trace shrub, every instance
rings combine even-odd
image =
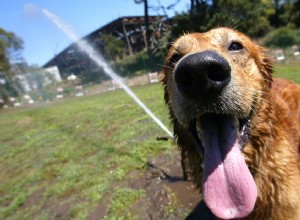
[[[285,48],[300,43],[299,36],[300,32],[296,30],[293,30],[287,27],[283,27],[273,31],[268,34],[266,40],[265,45],[271,47],[276,47]]]

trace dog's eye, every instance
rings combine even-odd
[[[169,65],[175,65],[182,57],[182,55],[178,54],[176,54],[176,53],[172,55],[169,61]]]
[[[238,51],[243,49],[244,48],[242,44],[239,42],[235,42],[235,41],[231,43],[228,48],[229,51]]]

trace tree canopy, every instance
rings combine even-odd
[[[116,60],[121,58],[123,57],[126,46],[124,42],[120,40],[116,37],[112,35],[108,34],[103,34],[101,37],[101,39],[103,43],[103,47],[106,57],[111,60]]]
[[[10,102],[9,101],[9,96],[17,96],[18,94],[15,83],[14,83],[12,79],[13,73],[11,70],[10,65],[11,63],[18,62],[21,56],[21,51],[23,48],[23,42],[21,38],[17,37],[14,33],[10,32],[7,31],[2,28],[0,28],[0,77],[1,81],[0,86],[0,98],[6,103]]]
[[[220,26],[227,26],[235,28],[251,36],[258,37],[266,35],[271,29],[287,26],[298,28],[300,27],[300,0],[255,0],[251,1],[245,0],[190,0],[190,7],[189,11],[184,11],[175,15],[173,19],[172,36],[176,37],[184,32],[205,31],[212,28]]]
[[[21,38],[17,37],[14,33],[10,32],[7,31],[0,27],[0,72],[4,73],[5,75],[9,75],[11,74],[10,69],[10,62],[15,62],[20,59],[20,53],[23,48],[23,42]]]

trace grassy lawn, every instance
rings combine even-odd
[[[76,219],[84,219],[95,206],[103,201],[108,203],[109,214],[108,219],[130,219],[135,218],[129,213],[125,214],[130,205],[143,196],[143,190],[132,190],[118,185],[117,183],[127,178],[128,173],[133,170],[145,168],[148,157],[170,149],[172,145],[168,142],[156,142],[156,136],[166,135],[122,90],[109,93],[67,100],[36,108],[0,113],[0,219],[48,219],[53,205],[60,207],[66,207],[69,216]],[[143,87],[135,88],[135,92],[146,104],[165,124],[169,125],[167,113],[163,103],[162,90],[160,84]]]
[[[276,64],[274,69],[276,77],[285,78],[292,80],[298,83],[300,83],[300,60],[289,63],[285,64]]]
[[[34,108],[12,110],[8,112],[0,112],[0,219],[84,219],[88,217],[91,211],[103,204],[108,212],[107,219],[136,219],[135,213],[130,211],[130,207],[146,194],[143,189],[135,190],[121,183],[129,178],[131,171],[136,170],[144,170],[147,166],[147,159],[152,156],[167,152],[174,148],[170,142],[157,142],[155,137],[166,135],[122,90],[104,94],[61,101]],[[161,85],[150,85],[133,89],[145,103],[165,124],[169,125],[167,110],[164,105]],[[300,83],[300,67],[299,63],[281,64],[275,66],[276,76],[292,79]],[[61,216],[52,215],[54,209],[60,209]]]

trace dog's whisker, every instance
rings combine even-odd
[[[277,106],[271,101],[270,100],[270,99],[271,98],[275,99],[273,98],[275,97],[272,97],[273,96],[263,91],[257,90],[255,90],[255,91],[249,88],[245,88],[246,91],[254,92],[263,94],[263,95],[267,95],[266,96],[262,96],[262,95],[259,96],[256,94],[254,98],[259,98],[264,101],[268,103],[273,107],[274,107],[279,114],[280,114],[280,112]],[[269,95],[271,97],[269,98]]]
[[[159,66],[169,69],[173,71],[174,69],[174,68],[167,65],[163,65],[159,64]]]

